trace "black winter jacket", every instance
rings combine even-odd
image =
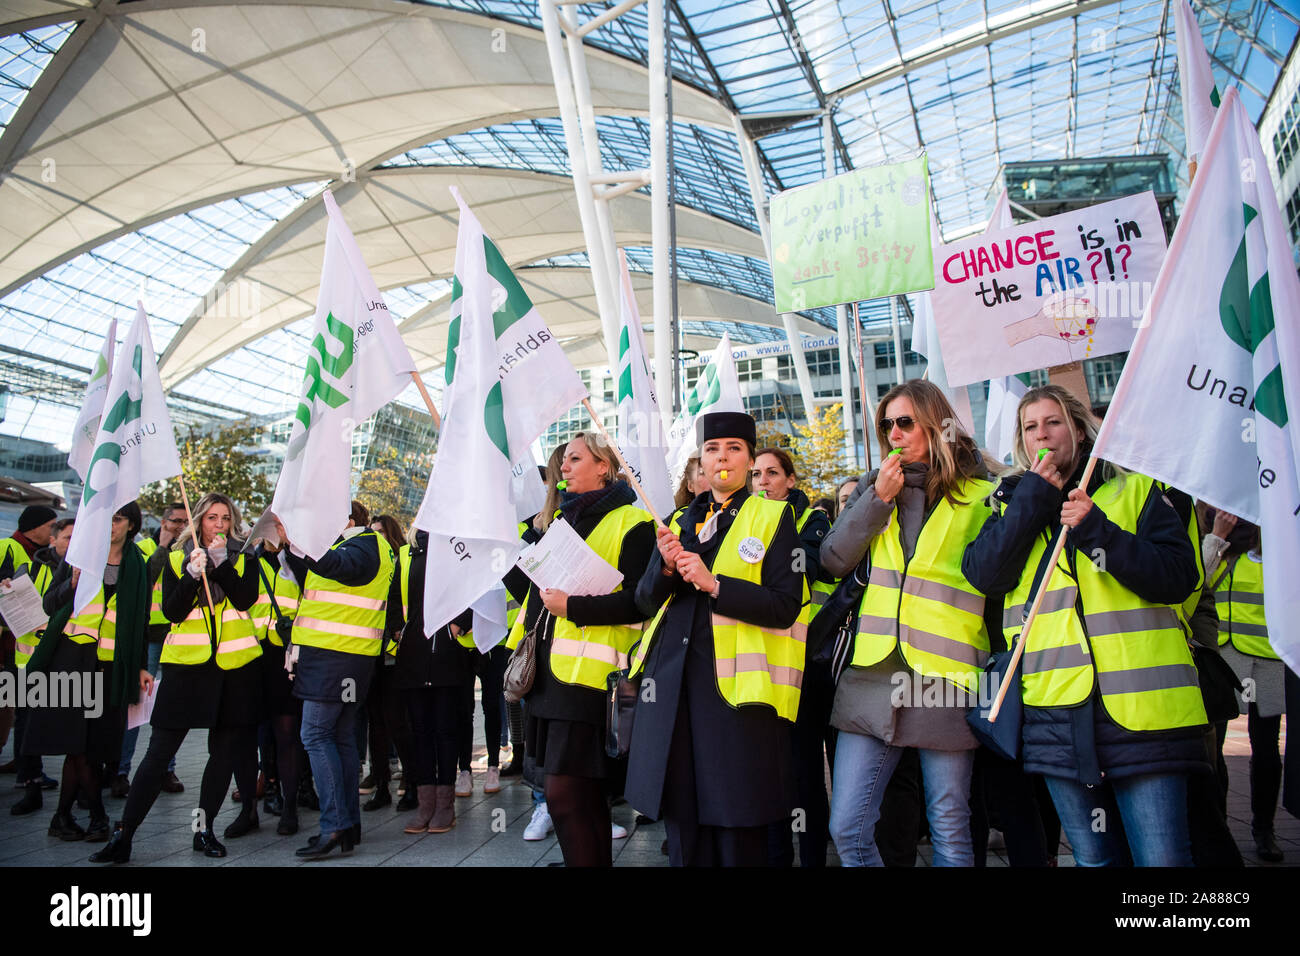
[[[1074,707],[1024,707],[1024,771],[1075,780],[1086,785],[1098,785],[1104,779],[1151,773],[1208,771],[1203,742],[1204,726],[1141,733],[1124,730],[1109,717],[1096,689],[1090,699]],[[1165,604],[1180,604],[1195,588],[1199,572],[1192,543],[1171,499],[1187,497],[1174,489],[1163,494],[1156,486],[1138,518],[1136,535],[1122,530],[1095,506],[1067,539],[1064,553],[1071,567],[1102,549],[1109,573],[1144,600]],[[976,540],[966,548],[961,569],[972,585],[988,594],[1007,594],[1017,586],[1023,573],[1033,573],[1035,589],[1045,568],[1026,569],[1026,562],[1036,539],[1042,535],[1049,555],[1059,531],[1060,507],[1081,476],[1082,466],[1061,491],[1032,472],[1004,477],[993,494],[994,510]],[[1093,496],[1104,482],[1097,468],[1087,490]],[[1085,446],[1080,457],[1085,461],[1089,451]],[[1178,504],[1190,509],[1190,501]]]
[[[387,602],[386,628],[389,633],[400,632],[401,638],[398,646],[395,679],[397,686],[403,688],[443,687],[462,686],[473,677],[472,652],[453,638],[449,625],[439,629],[432,638],[425,637],[423,615],[428,536],[426,532],[418,531],[415,545],[409,553],[409,605],[404,619],[401,595],[401,577],[408,572],[404,566],[393,578]],[[452,622],[464,633],[472,628],[472,611],[466,610]]]

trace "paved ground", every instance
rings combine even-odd
[[[366,866],[542,866],[561,863],[562,857],[553,833],[545,841],[527,842],[521,838],[533,810],[529,789],[511,782],[498,795],[483,795],[483,771],[474,772],[475,795],[457,800],[457,826],[447,834],[408,835],[402,832],[409,815],[387,808],[363,815],[363,844],[349,857],[336,859],[331,865]],[[178,756],[178,775],[188,788],[181,795],[162,794],[133,842],[132,866],[299,866],[292,853],[316,830],[317,813],[300,811],[301,832],[292,838],[275,835],[276,818],[263,816],[260,830],[243,838],[225,841],[230,856],[214,861],[192,853],[191,818],[206,757],[204,733],[191,733]],[[56,802],[57,791],[49,791],[44,810],[17,818],[0,809],[0,866],[89,866],[86,857],[96,848],[79,842],[63,843],[45,833]],[[1249,866],[1262,864],[1255,857],[1249,829],[1249,750],[1244,717],[1232,723],[1225,748],[1231,776],[1229,803],[1230,824]],[[614,842],[615,866],[660,866],[668,864],[660,849],[664,836],[662,824],[634,825],[635,812],[625,804],[614,808],[614,818],[632,832],[627,839]],[[1279,808],[1276,824],[1278,843],[1287,855],[1286,865],[1300,865],[1300,822]],[[228,799],[215,823],[218,834],[235,818],[238,806]],[[46,772],[57,778],[62,761],[55,758],[46,760]],[[918,865],[928,865],[931,847],[922,844],[918,852]],[[124,800],[107,800],[111,818],[120,813]],[[1004,854],[990,852],[989,866],[1006,866]],[[142,731],[136,759],[145,753],[148,728]],[[12,790],[12,798],[0,794],[0,805],[16,802],[20,794]],[[1059,865],[1074,864],[1064,846]],[[11,744],[0,755],[0,763],[11,758]],[[0,787],[12,787],[12,777],[0,777]],[[78,809],[77,820],[85,826],[87,813]],[[828,857],[832,865],[838,863],[832,848]],[[476,727],[475,740],[482,740],[481,728]]]

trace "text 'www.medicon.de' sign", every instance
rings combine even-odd
[[[929,289],[933,286],[927,159],[923,154],[909,161],[860,169],[781,193],[771,198],[772,264],[777,312],[792,312]]]

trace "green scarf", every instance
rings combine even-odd
[[[114,598],[117,610],[113,678],[110,694],[110,705],[116,707],[137,703],[139,695],[139,670],[145,660],[144,647],[150,610],[150,593],[144,557],[133,540],[124,546]],[[47,672],[57,644],[63,639],[66,626],[72,615],[73,601],[69,601],[52,615],[42,637],[27,666],[30,672]]]

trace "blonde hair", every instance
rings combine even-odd
[[[231,529],[228,537],[242,540],[247,538],[248,530],[244,525],[240,509],[230,497],[220,493],[210,492],[200,498],[193,511],[193,525],[188,523],[177,539],[175,547],[182,549],[192,536],[191,528],[197,529],[201,527],[203,517],[216,504],[224,504],[231,514]]]
[[[944,496],[954,505],[960,503],[952,497],[959,484],[967,478],[982,478],[986,472],[984,457],[975,442],[963,429],[956,414],[942,390],[931,382],[917,379],[894,386],[880,400],[876,409],[875,424],[882,461],[892,451],[883,422],[889,404],[898,397],[907,397],[911,402],[917,427],[924,431],[928,439],[930,468],[925,480],[926,501],[932,504]],[[945,435],[950,433],[956,436],[951,442]]]
[[[1017,425],[1013,453],[1013,474],[1025,472],[1033,466],[1024,444],[1023,415],[1025,408],[1037,402],[1046,400],[1056,402],[1062,414],[1072,422],[1071,437],[1072,441],[1071,458],[1075,458],[1079,450],[1076,432],[1083,431],[1083,444],[1091,448],[1095,443],[1098,433],[1098,424],[1088,407],[1074,394],[1060,385],[1050,383],[1029,389],[1021,399],[1017,408]],[[1122,482],[1126,474],[1124,470],[1106,461],[1100,463],[1104,482],[1117,478]],[[1066,474],[1067,482],[1071,476]]]
[[[539,530],[545,532],[553,520],[560,503],[560,492],[557,486],[562,475],[561,468],[567,445],[575,441],[581,440],[590,454],[598,461],[606,463],[608,467],[606,484],[623,479],[618,458],[613,448],[600,432],[578,432],[569,442],[557,448],[548,464],[548,492],[546,506],[538,517]],[[555,467],[555,483],[551,484],[551,468],[553,462]]]
[[[683,472],[682,477],[674,497],[675,507],[684,507],[696,497],[691,488],[693,475],[698,472],[701,464],[699,456],[697,455],[689,458]]]

